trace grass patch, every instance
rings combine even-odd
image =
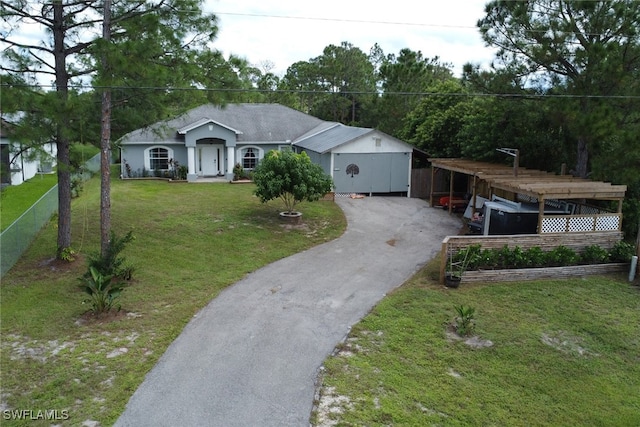
[[[8,227],[54,186],[57,184],[57,175],[55,172],[48,174],[39,174],[19,185],[5,187],[0,194],[0,232]],[[78,165],[82,164],[100,152],[99,148],[89,144],[81,144],[77,143],[70,146],[70,154],[72,163]]]
[[[6,186],[0,193],[0,230],[3,230],[9,226],[48,191],[57,184],[57,176],[54,172],[53,174],[40,174],[16,186]]]
[[[447,290],[432,280],[438,264],[434,261],[410,281],[386,298],[354,328],[339,353],[327,359],[319,410],[314,413],[314,425],[529,425],[546,426],[569,425],[601,425],[640,426],[640,291],[625,281],[607,277],[554,281],[464,286],[456,290]],[[451,332],[457,306],[475,307],[475,335],[492,346],[480,348],[470,346]]]
[[[52,260],[55,253],[56,237],[55,220],[45,228],[19,262],[3,279],[0,294],[2,302],[1,327],[2,338],[0,368],[2,376],[2,404],[5,409],[68,410],[69,419],[56,422],[65,425],[80,425],[89,419],[110,426],[124,409],[125,404],[164,351],[192,317],[224,288],[266,264],[337,237],[345,230],[346,222],[342,211],[332,202],[303,203],[299,209],[304,213],[302,226],[286,227],[277,217],[283,206],[276,202],[261,204],[253,194],[254,185],[198,184],[168,184],[163,181],[112,181],[112,227],[120,236],[133,229],[135,238],[122,253],[127,263],[135,266],[134,281],[124,292],[120,300],[123,311],[111,318],[87,320],[78,278],[86,271],[85,255],[99,249],[99,178],[87,182],[81,197],[72,201],[73,248],[80,253],[78,260],[70,264],[60,264]],[[14,425],[51,425],[46,420],[18,422]]]

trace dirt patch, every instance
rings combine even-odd
[[[317,422],[315,425],[318,427],[329,427],[338,425],[338,420],[332,419],[332,415],[336,415],[341,414],[352,407],[351,401],[349,397],[335,394],[335,387],[324,387],[321,392],[317,407]]]
[[[81,326],[89,324],[106,324],[118,320],[125,318],[135,317],[137,316],[131,316],[128,311],[122,310],[118,311],[116,310],[112,310],[105,313],[95,313],[91,311],[88,311],[82,314],[76,322],[77,325]]]
[[[285,224],[280,224],[280,227],[285,230],[289,231],[290,230],[305,230],[305,231],[309,230],[309,226],[305,223],[294,224],[288,223],[283,223]]]
[[[467,346],[478,349],[491,347],[494,345],[492,341],[481,339],[478,335],[470,336],[461,336],[456,332],[456,328],[455,324],[449,324],[445,332],[447,338],[451,341],[463,341]]]
[[[40,261],[37,265],[41,268],[49,271],[65,273],[69,272],[74,271],[85,266],[85,257],[81,254],[75,254],[73,261],[67,261],[58,259],[54,257],[45,259]]]
[[[75,346],[73,342],[67,341],[60,342],[56,340],[45,341],[41,340],[35,340],[15,334],[8,334],[3,337],[2,346],[9,350],[10,360],[20,360],[31,359],[45,364],[49,358],[56,356],[63,350],[68,349],[74,350]]]
[[[594,356],[598,356],[598,354],[582,346],[581,339],[578,337],[572,335],[565,331],[555,331],[557,332],[545,333],[542,334],[541,341],[545,344],[553,348],[566,354],[570,354],[583,357]]]
[[[477,336],[473,336],[465,340],[464,343],[469,346],[473,348],[484,348],[491,347],[493,346],[493,342],[489,340],[484,340]]]

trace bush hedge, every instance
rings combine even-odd
[[[498,249],[482,249],[481,245],[472,245],[458,251],[453,257],[453,263],[466,263],[466,270],[474,270],[532,268],[537,268],[607,263],[625,263],[630,261],[635,252],[634,246],[621,240],[609,251],[596,245],[587,246],[582,252],[577,252],[570,248],[561,245],[550,251],[544,251],[539,247],[534,247],[524,250],[518,246],[510,249],[507,245]]]

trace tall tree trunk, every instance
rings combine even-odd
[[[111,93],[110,88],[104,86],[102,96],[101,135],[101,187],[100,222],[101,254],[104,258],[109,250],[111,229],[110,192],[110,137],[111,129],[110,125],[111,117]],[[105,43],[104,51],[102,55],[102,65],[106,83],[111,81],[108,57],[108,44],[110,40],[111,26],[111,0],[105,0],[104,4],[103,27],[103,39]]]
[[[352,97],[351,102],[351,123],[354,124],[355,124],[356,120],[356,102],[354,97]]]
[[[588,156],[589,158],[587,138],[583,136],[579,136],[577,143],[576,171],[577,176],[582,178],[586,178],[588,174]]]
[[[589,117],[592,106],[588,99],[581,99],[579,108],[580,114],[577,124],[577,129],[576,162],[575,175],[581,178],[587,178],[588,173],[589,149],[589,138],[587,133],[590,128],[589,123],[585,122],[584,118]]]
[[[53,2],[54,18],[53,36],[54,40],[54,59],[56,91],[58,95],[58,109],[59,119],[57,123],[55,139],[57,146],[58,205],[58,222],[57,257],[61,258],[64,252],[71,247],[71,175],[69,141],[66,135],[66,124],[69,118],[65,113],[67,106],[69,77],[66,68],[66,60],[64,40],[65,36],[63,5],[61,1]]]

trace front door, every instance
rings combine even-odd
[[[224,160],[222,156],[224,147],[221,145],[203,145],[198,147],[199,163],[199,174],[203,176],[216,176],[225,172],[221,169],[224,167]]]

